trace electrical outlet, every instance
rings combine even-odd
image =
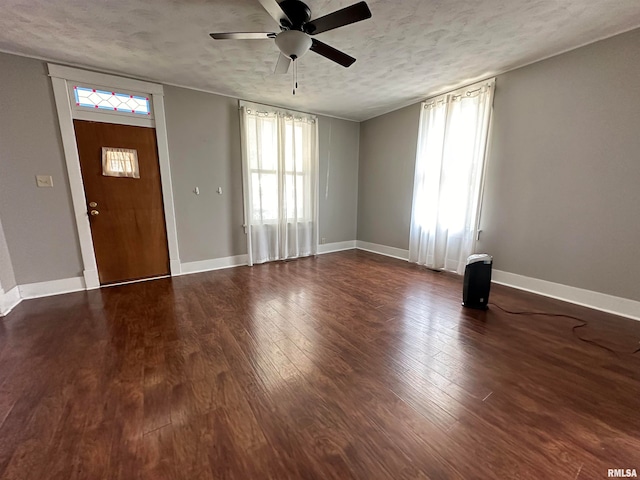
[[[38,187],[43,188],[51,188],[53,187],[53,183],[52,176],[48,175],[36,175],[36,182]]]

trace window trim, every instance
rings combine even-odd
[[[73,118],[84,120],[103,121],[109,123],[124,123],[136,126],[155,126],[155,112],[154,112],[152,95],[142,92],[77,81],[69,81],[67,84],[69,100],[72,112]],[[110,91],[121,94],[130,95],[148,98],[149,106],[149,114],[141,114],[128,112],[124,110],[111,110],[86,106],[78,105],[75,99],[75,86],[105,91]]]

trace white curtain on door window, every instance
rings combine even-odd
[[[485,157],[495,83],[493,79],[430,100],[422,104],[417,151],[410,237],[409,261],[434,269],[454,271],[462,275],[468,255],[474,252],[477,235],[484,174]]]
[[[140,178],[137,150],[133,149],[102,147],[102,162],[103,176]]]
[[[267,106],[240,102],[241,120],[245,221],[247,233],[249,265],[271,261],[315,255],[317,250],[318,149],[318,132],[317,117],[305,114],[279,110]]]

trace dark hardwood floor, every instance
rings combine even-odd
[[[0,322],[0,479],[316,479],[594,479],[607,478],[607,468],[640,468],[640,355],[616,354],[577,339],[572,333],[576,319],[508,314],[493,306],[486,313],[461,308],[461,278],[360,251],[350,251],[290,262],[238,268],[26,301]],[[495,285],[490,299],[502,308],[571,314],[590,322],[575,333],[619,351],[634,351],[640,339],[640,323]]]

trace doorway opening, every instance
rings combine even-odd
[[[162,85],[56,65],[49,64],[62,138],[84,268],[85,288],[90,289],[110,284],[181,274],[170,171]]]
[[[169,275],[169,261],[156,141],[155,128],[75,120],[74,126],[95,255],[100,283],[102,285]]]

